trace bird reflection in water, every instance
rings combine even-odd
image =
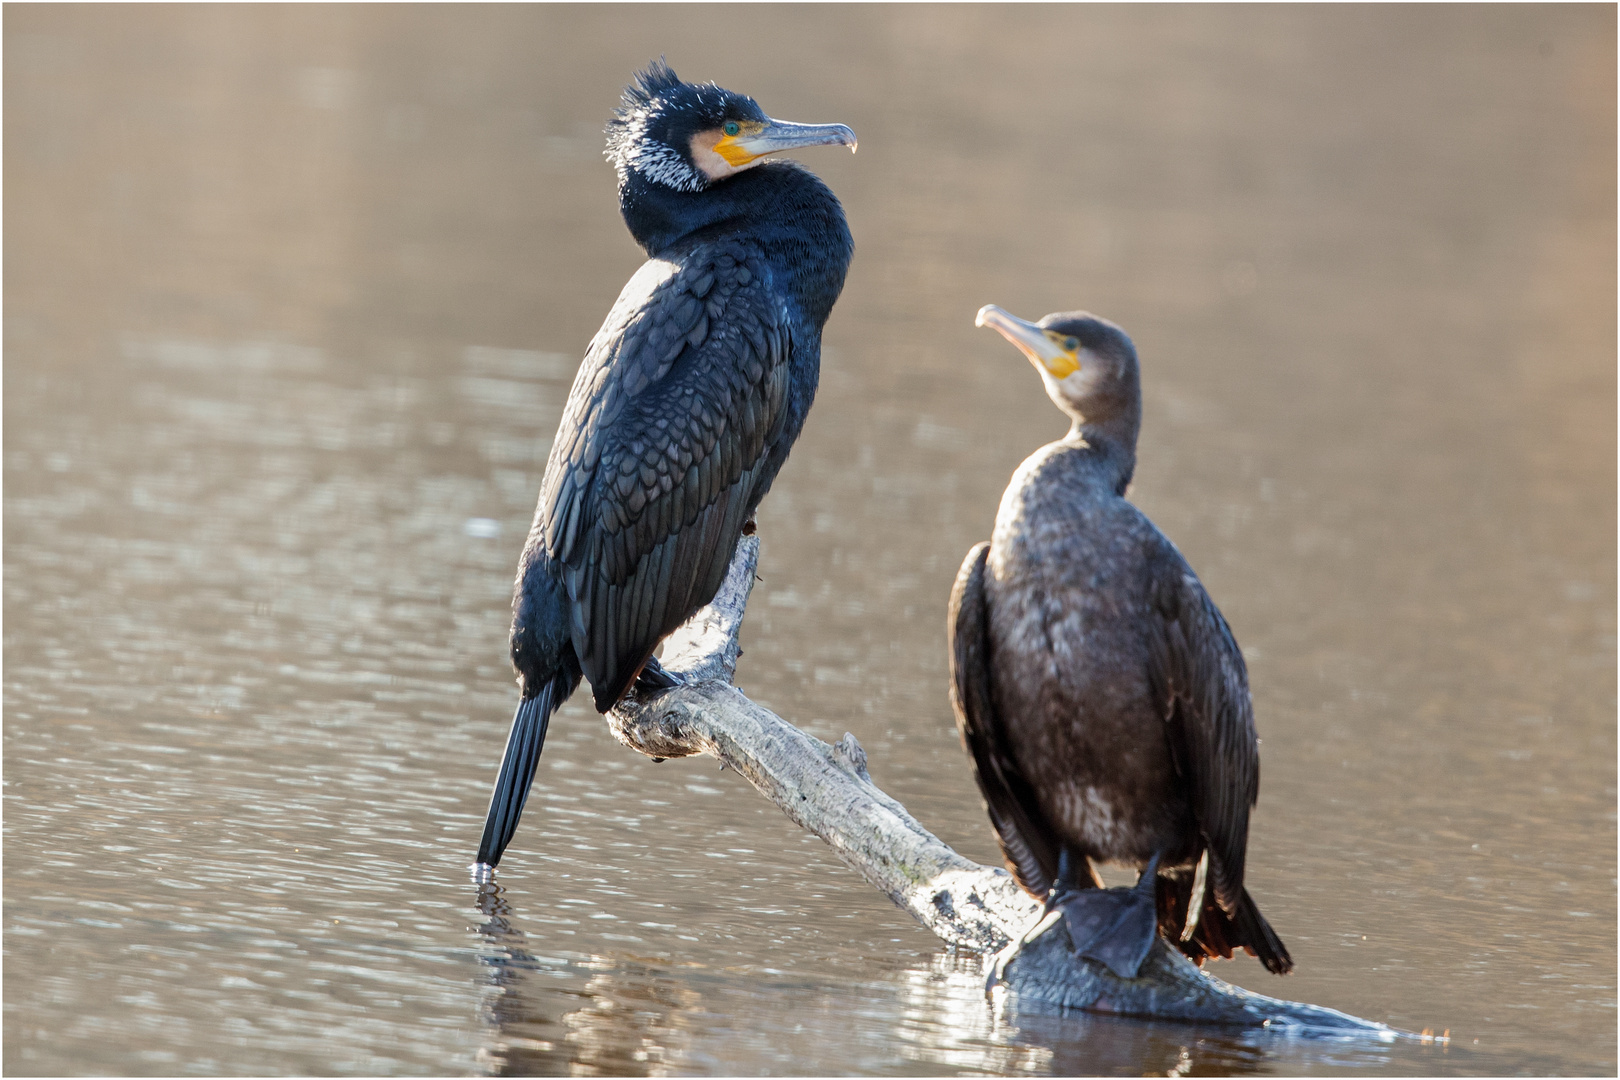
[[[486,921],[477,928],[485,946],[481,956],[492,991],[480,1013],[494,1036],[478,1055],[480,1063],[493,1075],[552,1075],[584,1072],[614,1075],[649,1075],[676,1060],[690,1057],[691,1025],[681,1018],[701,1011],[702,994],[641,961],[598,956],[581,962],[531,953],[526,934],[513,923],[511,907],[500,886],[488,882],[480,887],[476,902]]]
[[[854,983],[745,968],[720,968],[631,955],[549,956],[521,929],[499,887],[487,884],[479,893],[481,956],[490,989],[480,1013],[489,1030],[478,1063],[493,1075],[551,1075],[581,1073],[634,1076],[674,1071],[722,1075],[742,1060],[782,1073],[894,1072],[904,1062],[920,1071],[1006,1075],[1244,1075],[1300,1068],[1388,1069],[1391,1047],[1362,1040],[1296,1036],[1274,1031],[1145,1021],[1080,1013],[1055,1015],[1017,1010],[1002,997],[986,1002],[981,956],[942,949],[893,966],[874,958],[869,978]]]
[[[999,996],[994,1005],[986,1001],[982,957],[968,952],[940,952],[927,963],[902,973],[902,1022],[896,1033],[907,1043],[906,1056],[958,1072],[994,1075],[1185,1075],[1198,1074],[1251,1075],[1269,1068],[1264,1043],[1278,1036],[1226,1028],[1198,1028],[1180,1023],[1154,1023],[1073,1012],[1061,1015],[1020,1012]]]
[[[1387,1068],[1392,1058],[1388,1045],[1355,1039],[1293,1036],[1276,1031],[1149,1021],[1077,1012],[1051,1013],[1018,1010],[1003,996],[988,1003],[984,993],[983,958],[968,951],[944,951],[900,974],[900,1018],[894,1029],[902,1056],[953,1072],[994,1075],[1243,1075],[1293,1071],[1306,1061],[1314,1068]]]
[[[543,1037],[556,1027],[529,1008],[524,996],[525,977],[543,966],[527,949],[526,934],[512,923],[510,906],[501,887],[493,882],[480,885],[476,904],[486,920],[476,928],[485,946],[480,952],[480,962],[487,970],[491,990],[481,1009],[481,1018],[497,1036],[477,1054],[482,1065],[494,1075],[525,1075],[556,1072],[559,1061],[555,1039]]]

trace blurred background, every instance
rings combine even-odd
[[[1613,6],[755,6],[8,6],[4,13],[4,1070],[7,1074],[1613,1072],[1615,1068],[1616,20]],[[1242,985],[1452,1037],[1450,1046],[1335,1044],[1132,1021],[996,1013],[983,1002],[977,957],[953,955],[710,758],[653,763],[615,744],[581,694],[557,718],[497,899],[479,905],[467,873],[516,694],[504,648],[511,578],[574,366],[640,255],[621,224],[600,130],[633,70],[663,53],[682,75],[753,94],[774,117],[854,126],[862,148],[800,154],[844,199],[858,250],[827,330],[820,399],[760,518],[764,554],[738,679],[748,693],[823,739],[856,734],[878,783],[965,855],[998,858],[947,704],[944,616],[949,585],[1019,461],[1067,428],[1025,360],[972,318],[989,301],[1027,317],[1082,306],[1122,323],[1142,353],[1146,404],[1134,498],[1182,549],[1230,620],[1249,661],[1264,761],[1248,884],[1299,963],[1284,981],[1245,957],[1212,970]]]

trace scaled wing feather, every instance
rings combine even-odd
[[[770,293],[766,264],[743,245],[724,241],[697,245],[674,261],[651,260],[630,280],[592,343],[575,381],[542,486],[538,522],[551,558],[563,564],[573,609],[574,647],[602,710],[620,697],[660,640],[714,595],[743,526],[774,470],[761,467],[774,450],[770,436],[781,432],[791,339]]]

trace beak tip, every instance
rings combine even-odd
[[[985,305],[978,310],[975,319],[974,327],[982,327],[986,325],[990,314],[997,310],[996,305]]]

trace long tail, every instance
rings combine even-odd
[[[1198,920],[1192,932],[1183,939],[1195,877],[1190,870],[1182,870],[1160,874],[1157,884],[1158,917],[1161,931],[1198,965],[1211,958],[1231,958],[1235,948],[1242,948],[1258,958],[1268,970],[1276,974],[1288,974],[1295,966],[1288,951],[1245,889],[1235,912],[1229,915],[1217,905],[1212,889],[1205,888]]]
[[[547,731],[550,717],[571,689],[559,678],[543,685],[539,693],[520,702],[516,712],[491,800],[477,856],[477,862],[493,867],[498,864],[515,831],[527,798]]]
[[[1237,930],[1236,940],[1257,955],[1268,971],[1277,974],[1287,974],[1293,969],[1294,964],[1286,948],[1269,924],[1245,889],[1232,921]]]

